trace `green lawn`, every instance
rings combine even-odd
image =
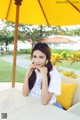
[[[12,64],[3,60],[4,59],[0,58],[0,82],[8,82],[12,81]],[[21,68],[17,66],[16,71],[16,82],[23,82],[24,80],[26,69]],[[64,61],[63,60],[61,64],[60,62],[60,65],[68,68],[72,68],[76,70],[80,70],[80,62],[76,62],[71,65],[69,62]]]
[[[12,81],[12,64],[3,60],[4,59],[0,58],[0,82],[8,82]],[[17,67],[16,70],[16,82],[23,82],[24,81],[24,77],[25,75],[26,69],[22,69],[24,68]]]
[[[62,63],[60,63],[61,66],[74,69],[76,70],[80,70],[80,62],[74,62],[72,65],[71,63],[66,61],[62,61]]]

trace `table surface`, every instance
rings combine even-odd
[[[72,120],[70,119],[75,120],[80,120],[80,117],[71,113],[68,112],[57,107],[53,105],[42,105],[39,100],[32,97],[31,96],[25,97],[22,95],[21,91],[17,90],[19,89],[12,88],[7,90],[1,91],[0,92],[0,118],[3,112],[3,114],[6,113],[7,113],[7,120],[54,120],[52,119],[57,120]]]

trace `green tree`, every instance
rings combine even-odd
[[[6,49],[7,52],[7,47],[9,43],[10,43],[14,40],[14,36],[13,32],[7,31],[7,29],[5,28],[1,31],[0,32],[0,41],[3,43],[5,43]]]

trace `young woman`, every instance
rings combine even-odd
[[[61,91],[61,78],[60,74],[57,70],[53,70],[53,67],[50,60],[51,58],[51,54],[50,49],[47,44],[43,43],[38,43],[33,47],[31,55],[32,59],[32,63],[29,67],[27,72],[25,76],[25,79],[22,90],[23,95],[26,96],[30,95],[34,97],[39,98],[41,100],[42,104],[53,104],[57,106],[62,108],[58,102],[56,102],[56,95],[60,95]]]

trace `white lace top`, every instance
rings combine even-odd
[[[56,102],[56,95],[60,95],[61,93],[61,77],[60,73],[56,70],[52,70],[50,73],[50,79],[51,77],[50,83],[48,89],[48,91],[54,93],[50,101],[49,100],[49,104],[52,104]],[[33,88],[31,90],[29,94],[30,95],[39,99],[41,99],[41,83],[42,79],[41,74],[37,69],[35,69],[36,75],[36,81]]]

